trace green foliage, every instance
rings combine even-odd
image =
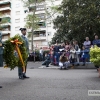
[[[4,51],[3,56],[6,64],[7,66],[7,67],[11,68],[11,70],[15,68],[16,66],[21,67],[22,67],[22,64],[18,56],[18,54],[15,54],[18,52],[15,53],[16,48],[15,44],[11,43],[12,39],[13,41],[17,39],[19,39],[17,40],[23,43],[20,45],[19,46],[20,51],[24,62],[26,65],[26,62],[28,55],[26,51],[25,45],[23,39],[19,36],[21,35],[15,35],[15,36],[6,41],[5,40]]]
[[[30,7],[30,5],[32,5],[36,3],[39,3],[46,0],[21,0],[24,4],[25,7]]]
[[[29,29],[32,29],[33,26],[35,30],[39,28],[39,27],[37,23],[39,22],[39,19],[36,17],[36,15],[28,14],[26,18],[27,20],[25,27]],[[32,34],[31,33],[28,33],[29,37],[31,37]],[[35,21],[33,22],[33,21]],[[33,24],[34,23],[34,24]]]
[[[58,11],[60,11],[60,15],[58,15],[56,19],[54,21],[54,27],[57,31],[54,36],[52,40],[52,44],[53,43],[56,41],[57,37],[60,42],[65,40],[70,40],[75,39],[79,41],[79,43],[82,43],[84,40],[86,36],[90,37],[90,40],[92,40],[94,36],[94,32],[95,33],[100,36],[100,29],[99,31],[100,27],[100,0],[63,0],[60,6],[60,7],[57,8]]]
[[[45,0],[22,0],[24,4],[24,6],[28,8],[28,9],[32,8],[31,9],[32,14],[28,14],[27,19],[28,19],[25,26],[26,26],[26,27],[31,29],[31,31],[28,36],[31,36],[31,48],[33,52],[33,37],[34,29],[35,31],[38,27],[37,22],[39,22],[39,20],[36,16],[35,14],[36,10],[37,3],[39,3]],[[31,33],[31,34],[30,35],[30,33]]]
[[[100,48],[96,46],[95,47],[90,49],[90,61],[94,63],[96,65],[100,66]]]

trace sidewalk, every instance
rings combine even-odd
[[[49,67],[43,66],[42,65],[43,62],[28,62],[27,67],[27,69],[39,69],[37,68],[42,69],[59,69],[59,66],[49,65]],[[75,66],[74,69],[95,69],[95,68],[94,64],[93,64],[89,62],[87,62],[85,66],[82,66],[82,63],[80,63],[80,66]],[[1,70],[3,67],[0,67]]]
[[[75,66],[74,69],[95,69],[95,67],[93,63],[89,62],[87,62],[85,66],[82,66],[82,63],[80,61],[80,66]],[[43,69],[41,68],[50,69],[50,68],[53,69],[59,69],[59,66],[57,66],[49,65],[49,67],[43,66],[42,65],[38,68]],[[71,66],[71,65],[70,64],[70,66]]]

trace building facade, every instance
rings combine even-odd
[[[11,7],[12,5],[11,0],[0,0],[0,16],[1,14],[0,18],[3,19],[1,20],[6,22],[0,24],[0,31],[2,31],[2,33],[3,37],[2,37],[4,42],[6,40],[10,37],[11,33]]]
[[[8,22],[3,25],[2,34],[3,32],[3,39],[8,39],[6,38],[11,37],[15,35],[16,34],[21,34],[20,30],[18,29],[25,27],[26,21],[27,21],[26,17],[27,15],[32,13],[32,9],[30,9],[35,6],[33,5],[29,7],[31,8],[26,8],[24,6],[23,2],[20,0],[0,0],[0,13],[4,14],[3,15],[3,18],[7,18],[8,20]],[[57,15],[56,13],[52,13],[51,8],[51,6],[58,5],[60,4],[62,0],[43,0],[43,2],[39,3],[36,4],[36,11],[35,13],[36,15],[40,20],[38,24],[39,28],[35,30],[34,31],[33,43],[35,48],[37,47],[41,48],[39,47],[48,47],[51,40],[55,32],[55,30],[53,28],[53,20]],[[32,29],[27,29],[27,32],[30,33],[32,32]],[[30,48],[31,50],[31,36],[29,39]],[[48,16],[47,12],[48,10],[49,14]]]

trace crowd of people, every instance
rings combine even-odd
[[[95,45],[98,45],[96,46],[100,47],[100,40],[97,35],[95,35],[95,39],[92,41],[89,40],[89,37],[86,37],[82,44],[82,47],[79,46],[78,41],[74,40],[71,42],[66,41],[66,43],[58,44],[57,42],[56,44],[51,46],[50,49],[50,53],[45,55],[47,56],[43,64],[41,65],[46,65],[46,67],[49,67],[50,62],[53,66],[54,65],[59,66],[61,69],[65,66],[66,69],[70,63],[71,64],[71,68],[74,68],[74,66],[79,66],[81,61],[82,62],[84,63],[81,65],[85,66],[86,62],[90,62],[90,57],[89,52],[91,47]]]

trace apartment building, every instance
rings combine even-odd
[[[3,41],[7,40],[10,36],[11,34],[11,0],[0,0],[0,14],[1,14],[0,18],[3,20],[5,20],[5,23],[4,23],[0,25],[1,27],[0,31],[1,31],[3,35],[2,39],[3,37]]]
[[[5,18],[7,18],[8,22],[2,25],[4,26],[2,26],[3,40],[9,39],[7,38],[14,36],[16,34],[21,34],[20,30],[18,29],[25,27],[26,21],[27,20],[26,17],[27,15],[32,13],[32,9],[30,9],[35,6],[33,5],[29,7],[31,8],[26,8],[24,6],[23,2],[20,0],[0,0],[0,13],[4,14],[2,15],[4,16],[0,16],[0,17]],[[39,27],[36,31],[35,29],[33,35],[34,33],[33,41],[34,47],[48,47],[49,44],[55,32],[55,30],[53,28],[53,22],[52,20],[57,16],[56,12],[54,15],[52,12],[50,8],[53,5],[58,5],[60,4],[62,0],[43,0],[43,2],[37,4],[36,7],[36,13],[35,13],[38,18],[40,19],[39,24],[38,22]],[[31,50],[31,38],[29,38],[29,42],[30,48]],[[31,29],[27,29],[27,32],[30,33],[33,31]],[[47,13],[46,14],[47,9],[50,14],[48,16]]]
[[[36,9],[35,15],[36,13],[36,15],[40,20],[39,24],[38,22],[39,28],[38,29],[34,31],[34,35],[33,42],[35,47],[48,47],[53,36],[56,30],[53,29],[53,19],[56,18],[57,14],[51,11],[51,6],[53,6],[61,4],[61,1],[63,0],[52,0],[54,1],[50,0],[52,1],[44,0],[46,1],[43,0],[43,2],[39,3],[36,4]],[[32,13],[31,7],[35,8],[33,7],[35,7],[34,5],[32,5],[29,10],[29,13]],[[49,15],[47,13],[48,11]],[[28,31],[31,32],[31,31],[32,30]],[[30,39],[31,41],[31,38]]]

